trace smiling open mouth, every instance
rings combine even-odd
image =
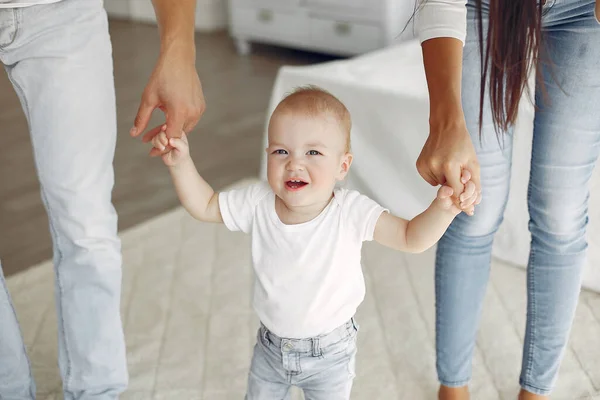
[[[293,190],[291,191],[299,190],[306,186],[308,183],[298,179],[294,179],[286,181],[286,186],[288,190]]]

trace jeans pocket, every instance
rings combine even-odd
[[[261,345],[262,345],[263,348],[268,349],[270,348],[272,344],[269,339],[267,330],[262,326],[258,328],[257,337],[257,343]]]
[[[340,340],[327,346],[322,348],[322,355],[321,353],[322,358],[331,359],[336,359],[342,357],[346,357],[348,353],[350,345],[354,342],[354,336],[347,336]]]
[[[355,335],[349,342],[346,351],[346,355],[348,360],[347,364],[349,379],[354,379],[356,375],[356,364],[357,342],[357,338]]]
[[[0,9],[0,48],[4,48],[12,44],[16,37],[18,26],[17,15],[16,17],[17,10],[12,9],[8,8],[9,9]]]

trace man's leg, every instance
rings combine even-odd
[[[30,363],[27,357],[22,337],[0,264],[0,399],[31,400],[35,399],[35,385],[31,373]]]
[[[121,268],[120,242],[117,233],[117,216],[111,202],[113,183],[113,161],[116,138],[116,115],[111,46],[106,15],[101,0],[64,0],[58,3],[24,8],[17,11],[19,28],[13,42],[5,48],[4,62],[11,80],[19,96],[29,123],[42,196],[48,214],[54,247],[54,261],[56,273],[56,296],[58,313],[59,359],[65,399],[116,399],[125,388],[128,380],[123,332],[120,314]]]

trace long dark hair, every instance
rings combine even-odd
[[[493,121],[496,131],[506,132],[515,122],[518,112],[519,103],[524,91],[528,91],[527,81],[532,68],[538,67],[540,55],[542,4],[541,0],[489,0],[489,23],[486,37],[483,36],[482,0],[476,0],[476,7],[479,37],[482,72],[480,89],[480,113],[479,117],[480,133],[483,120],[483,107],[486,83],[489,75],[489,95]],[[541,75],[540,68],[537,68],[537,78]],[[542,79],[537,79],[539,84],[543,84]]]
[[[532,68],[536,67],[537,83],[545,98],[545,90],[539,66],[540,57],[541,27],[542,7],[546,0],[489,0],[489,13],[488,28],[485,39],[483,29],[482,0],[475,0],[479,38],[482,73],[480,85],[480,99],[479,130],[481,135],[483,119],[483,107],[487,80],[489,75],[489,95],[493,121],[496,132],[506,132],[515,122],[517,118],[519,103],[525,91],[529,92],[528,79]],[[398,37],[403,33],[427,0],[416,0],[413,14]]]

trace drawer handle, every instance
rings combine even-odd
[[[261,9],[258,13],[258,20],[262,22],[270,22],[273,18],[273,14],[271,10],[265,9]]]
[[[336,23],[335,26],[335,32],[340,35],[348,35],[351,31],[351,25],[347,23]]]

